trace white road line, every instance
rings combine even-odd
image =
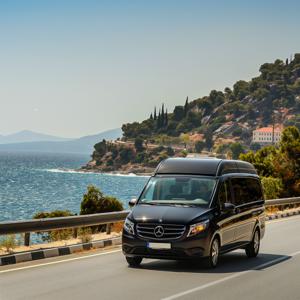
[[[118,250],[114,250],[107,252],[105,252],[84,256],[72,258],[61,260],[45,263],[38,264],[36,265],[28,266],[17,268],[0,271],[0,274],[5,273],[21,270],[29,269],[34,268],[45,266],[58,264],[66,262],[74,261],[78,260],[87,259],[93,257],[105,255],[114,253],[123,251],[119,249]],[[57,257],[59,257],[58,255]]]
[[[277,258],[275,259],[259,265],[249,270],[236,273],[221,279],[193,288],[173,295],[162,299],[163,300],[171,300],[180,298],[189,294],[203,290],[210,287],[224,282],[234,278],[239,277],[246,274],[262,268],[267,267],[276,263],[278,263],[287,259],[287,255],[288,256],[293,257],[300,254],[300,250],[291,254],[286,255],[286,256]]]

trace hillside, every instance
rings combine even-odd
[[[113,143],[101,142],[95,145],[92,159],[84,169],[105,172],[109,171],[134,172],[149,172],[164,158],[170,156],[185,156],[190,152],[203,152],[203,150],[216,153],[222,157],[238,158],[241,153],[248,149],[258,150],[260,145],[251,143],[253,130],[264,126],[277,125],[289,126],[294,125],[300,128],[300,54],[295,54],[294,59],[283,61],[278,59],[273,63],[265,63],[259,69],[260,75],[248,81],[239,80],[234,84],[232,89],[227,87],[222,91],[212,90],[209,95],[194,100],[189,102],[188,97],[183,105],[175,106],[173,113],[168,113],[163,105],[159,110],[155,109],[147,120],[122,125],[123,135],[122,141]]]
[[[258,127],[271,125],[273,122],[285,125],[293,125],[300,126],[300,53],[295,55],[293,60],[289,60],[283,61],[278,59],[273,63],[265,63],[259,69],[260,75],[248,81],[239,80],[234,84],[232,89],[227,87],[222,91],[212,90],[209,95],[189,102],[187,97],[184,105],[175,107],[172,113],[167,113],[163,105],[159,111],[155,109],[148,119],[140,123],[136,122],[123,125],[122,128],[124,135],[124,139],[133,139],[138,136],[144,139],[159,141],[164,137],[166,141],[171,143],[183,133],[194,134],[200,134],[198,139],[204,142],[203,147],[210,149],[215,144],[237,141],[246,146],[250,146],[251,142],[252,131]]]

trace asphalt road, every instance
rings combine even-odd
[[[262,241],[260,256],[254,259],[248,259],[242,251],[236,251],[225,255],[221,257],[218,268],[213,270],[206,269],[196,264],[171,261],[144,260],[140,269],[128,268],[124,258],[119,249],[114,249],[112,253],[95,252],[88,254],[39,261],[32,263],[25,263],[12,266],[0,267],[0,300],[31,299],[138,299],[146,300],[151,299],[250,299],[295,300],[300,298],[300,217],[292,217],[267,223],[266,236]]]

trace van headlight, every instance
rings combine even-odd
[[[124,227],[123,227],[126,232],[132,235],[134,235],[134,224],[133,222],[126,218],[124,223]]]
[[[205,221],[191,225],[190,224],[190,228],[189,231],[188,236],[193,236],[198,234],[202,232],[208,227],[209,221],[207,220]]]

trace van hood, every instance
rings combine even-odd
[[[191,223],[202,215],[210,211],[210,208],[195,207],[182,206],[166,205],[157,205],[137,204],[133,209],[129,217],[131,219],[138,222],[141,221],[152,223],[178,224],[182,224],[186,225]]]

